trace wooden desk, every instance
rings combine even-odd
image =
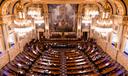
[[[7,69],[9,68],[2,70],[0,75],[3,76],[16,76],[16,73],[9,70]]]
[[[38,57],[31,52],[29,51],[23,51],[23,53],[25,53],[35,59],[36,58]]]
[[[77,57],[68,57],[65,59],[71,60],[82,59],[84,59],[84,56],[79,56]]]
[[[97,65],[101,63],[106,61],[107,60],[108,62],[109,58],[105,57],[106,58],[101,58],[101,59],[95,62],[93,62]]]
[[[107,63],[103,63],[97,66],[99,67],[97,68],[101,69],[110,65],[111,65],[111,62],[105,62]]]
[[[48,62],[48,61],[52,63],[60,63],[60,60],[53,60],[43,59],[41,58],[37,60],[37,62],[40,61],[44,62]]]
[[[29,66],[30,65],[33,63],[29,60],[25,58],[16,57],[15,60],[23,63]]]
[[[16,60],[14,60],[10,63],[16,66],[14,67],[19,67],[18,64],[19,64],[22,66],[20,67],[26,70],[30,69],[28,68],[30,67],[26,64]]]
[[[78,59],[76,60],[67,60],[66,63],[75,63],[87,61],[84,59]]]
[[[71,66],[75,66],[84,65],[88,64],[88,62],[82,62],[80,63],[76,63],[66,64],[67,67]]]
[[[112,76],[118,76],[122,74],[124,74],[124,76],[128,74],[123,73],[126,71],[124,70],[119,70],[116,72],[109,75]]]
[[[23,52],[21,53],[24,54],[26,56],[28,56],[26,57],[34,61],[35,59],[35,58],[27,53]]]
[[[112,71],[118,67],[118,66],[115,65],[115,66],[103,69],[101,73],[104,74],[106,74]]]
[[[33,65],[32,69],[33,68],[43,69],[47,70],[60,71],[60,68],[58,67],[53,67],[42,65]]]
[[[87,73],[86,74],[90,72],[90,73],[94,73],[94,71],[90,69],[85,69],[87,70],[80,70],[72,71],[68,71],[67,74],[72,75],[78,74],[77,75],[83,74]]]
[[[24,57],[32,62],[35,60],[36,59],[34,59],[29,56],[25,55]]]
[[[44,59],[53,60],[61,60],[58,58],[51,57],[45,56],[40,57],[43,59],[44,57]]]
[[[20,71],[25,72],[25,71],[14,66],[15,65],[8,64],[7,67],[11,70],[17,73],[17,75]]]
[[[42,56],[54,57],[55,58],[59,58],[60,56],[53,55],[49,54],[45,54]]]
[[[40,61],[36,61],[36,63],[42,63],[53,64],[58,64],[56,65],[60,64],[60,63],[56,61],[51,61],[53,60],[49,61],[50,60],[46,61],[42,61],[38,60]]]
[[[46,73],[55,75],[59,75],[61,73],[59,71],[55,71],[45,70],[37,68],[33,68],[32,70],[33,72],[42,73]]]
[[[49,63],[51,64],[43,62],[36,62],[37,64],[49,66],[60,66],[60,64],[56,64],[52,63],[53,64]]]
[[[90,65],[82,65],[80,66],[68,67],[67,66],[67,70],[70,70],[68,71],[73,70],[84,69],[88,69],[86,68],[90,69],[89,68],[92,69],[92,66]]]

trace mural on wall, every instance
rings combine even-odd
[[[76,13],[77,15],[78,5],[76,4],[50,4],[48,5],[49,11],[49,21],[50,31],[59,32],[71,32],[76,31]]]

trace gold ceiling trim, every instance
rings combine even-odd
[[[124,4],[123,5],[122,1],[115,1],[115,4],[118,9],[119,13],[119,15],[126,15],[127,12],[126,12]]]
[[[32,3],[38,3],[51,4],[76,4],[89,3],[95,3],[97,1],[95,0],[32,0]]]
[[[37,3],[48,4],[86,4],[90,3],[97,4],[97,2],[101,2],[99,3],[103,4],[101,0],[23,0],[23,2],[29,2],[33,4],[33,3]],[[12,6],[17,0],[12,1],[11,0],[6,0],[5,2],[4,0],[4,4],[3,2],[0,8],[0,14],[2,15],[6,15],[6,14],[5,10],[6,11],[8,10],[7,6],[5,9],[5,4],[6,6],[10,5],[8,3],[8,1],[10,2],[11,1],[11,7],[12,10]],[[114,1],[108,0],[111,4],[113,9],[114,15],[116,11],[116,9],[114,8],[117,8],[113,5],[117,3]],[[123,8],[124,12],[126,12],[125,8],[121,1],[117,0],[118,4],[120,2]],[[3,7],[4,9],[2,9]],[[120,9],[122,8],[118,8]],[[125,3],[126,3],[126,2],[125,1]],[[128,2],[127,1],[127,3],[128,3]],[[10,8],[9,7],[9,9],[10,9]],[[101,10],[102,10],[102,9],[101,8]],[[10,11],[11,13],[11,10]],[[3,12],[4,11],[4,14]],[[121,11],[121,10],[120,10],[120,11]],[[123,11],[122,11],[122,12],[123,12]]]

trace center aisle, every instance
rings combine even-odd
[[[66,67],[67,69],[66,64],[66,59],[65,54],[65,50],[61,50],[61,54],[60,52],[61,56],[60,55],[61,60],[61,68],[60,66],[61,70],[60,68],[61,74],[61,76],[68,76],[66,75],[67,71]]]

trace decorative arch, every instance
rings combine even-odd
[[[1,0],[0,3],[0,16],[2,16],[2,9],[3,5],[7,2],[5,0]]]
[[[12,10],[12,14],[14,14],[14,10],[18,2],[19,1],[15,1],[13,4]]]
[[[125,15],[128,15],[128,1],[126,0],[121,0],[122,4],[125,9],[126,13]]]
[[[3,16],[8,15],[9,15],[10,11],[11,1],[5,1],[2,6],[2,11],[1,11]],[[8,10],[7,11],[7,9],[8,9]]]
[[[124,0],[107,0],[111,8],[112,12],[111,10],[112,14],[124,15],[128,15],[128,11],[127,13],[128,9],[127,10],[128,6],[128,1]],[[0,0],[0,15],[4,15],[13,14],[15,13],[15,8],[17,4],[17,1],[19,0],[12,0],[14,1],[10,0]],[[106,5],[104,3],[106,0],[99,0],[95,2],[98,6],[100,9],[101,10],[102,10],[104,5]],[[26,8],[34,1],[32,0],[24,0],[25,9]],[[39,4],[40,2],[43,3],[42,1],[38,1]]]
[[[12,10],[12,14],[16,14],[16,8],[18,5],[18,1],[16,1],[13,6]],[[24,7],[24,10],[26,10],[27,5],[28,7],[29,1],[28,3],[27,1],[23,3]]]
[[[112,10],[112,14],[114,14],[115,16],[116,12],[116,8],[113,0],[108,0],[108,2]]]
[[[99,8],[100,12],[101,11],[103,10],[103,6],[99,3],[96,3],[96,4]]]
[[[27,2],[25,3],[24,4],[25,12],[29,6],[33,4],[29,2]]]

